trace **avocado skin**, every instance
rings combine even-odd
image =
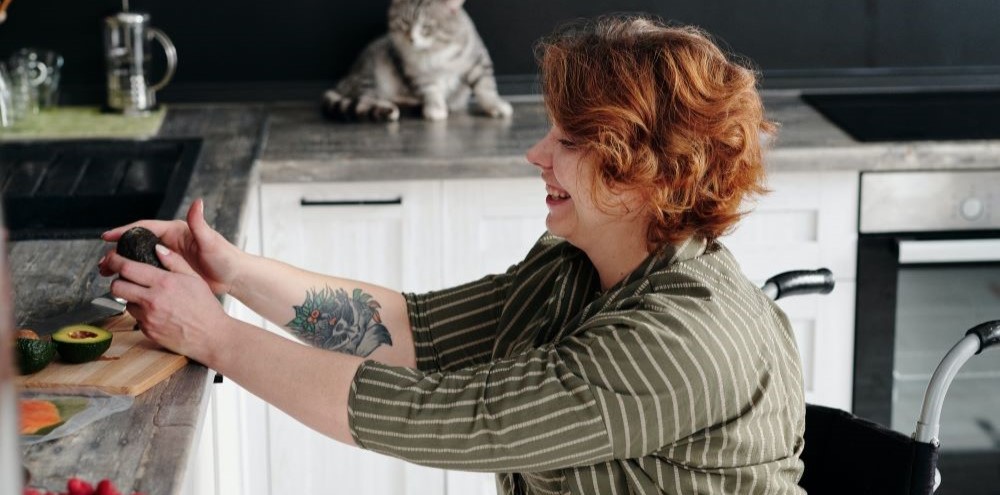
[[[70,325],[59,330],[52,335],[52,339],[62,361],[69,363],[82,363],[96,360],[108,350],[112,342],[112,333],[102,328],[86,325]],[[73,338],[72,333],[82,331],[96,334],[96,337],[88,338],[86,342]]]
[[[16,338],[17,362],[20,374],[25,375],[34,373],[39,371],[46,367],[52,360],[56,351],[56,347],[54,343],[48,340],[21,338]]]
[[[151,231],[142,227],[133,227],[121,235],[116,246],[116,252],[124,257],[163,269],[164,267],[161,263],[155,251],[155,247],[161,240]]]

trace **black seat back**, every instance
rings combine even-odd
[[[805,446],[801,458],[806,466],[800,485],[811,495],[837,494],[928,495],[932,493],[937,454],[937,447],[916,441],[902,434],[838,409],[808,404],[806,415]]]

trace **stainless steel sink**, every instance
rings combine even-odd
[[[144,218],[170,219],[175,217],[201,147],[201,140],[196,138],[179,139],[125,140],[73,140],[12,142],[0,144],[0,181],[5,219],[12,240],[35,239],[66,239],[95,237],[106,229]]]
[[[931,140],[957,140],[1000,139],[1000,90],[953,90],[947,91],[875,92],[847,92],[835,94],[803,94],[802,100],[817,110],[833,123],[857,140],[863,142]]]

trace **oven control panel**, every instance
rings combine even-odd
[[[1000,230],[1000,170],[934,170],[930,171],[874,171],[861,173],[859,220],[859,232],[864,233],[917,232],[961,230]]]

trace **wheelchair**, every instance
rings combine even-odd
[[[811,495],[837,494],[932,495],[942,481],[937,469],[939,420],[947,390],[958,371],[971,357],[1000,342],[1000,319],[981,323],[968,330],[962,339],[949,350],[937,367],[925,392],[921,412],[912,436],[907,436],[883,426],[839,409],[806,403],[805,444],[801,456],[805,469],[799,485]],[[772,300],[795,295],[830,293],[834,286],[832,273],[824,268],[813,270],[783,272],[767,280],[762,289]]]

